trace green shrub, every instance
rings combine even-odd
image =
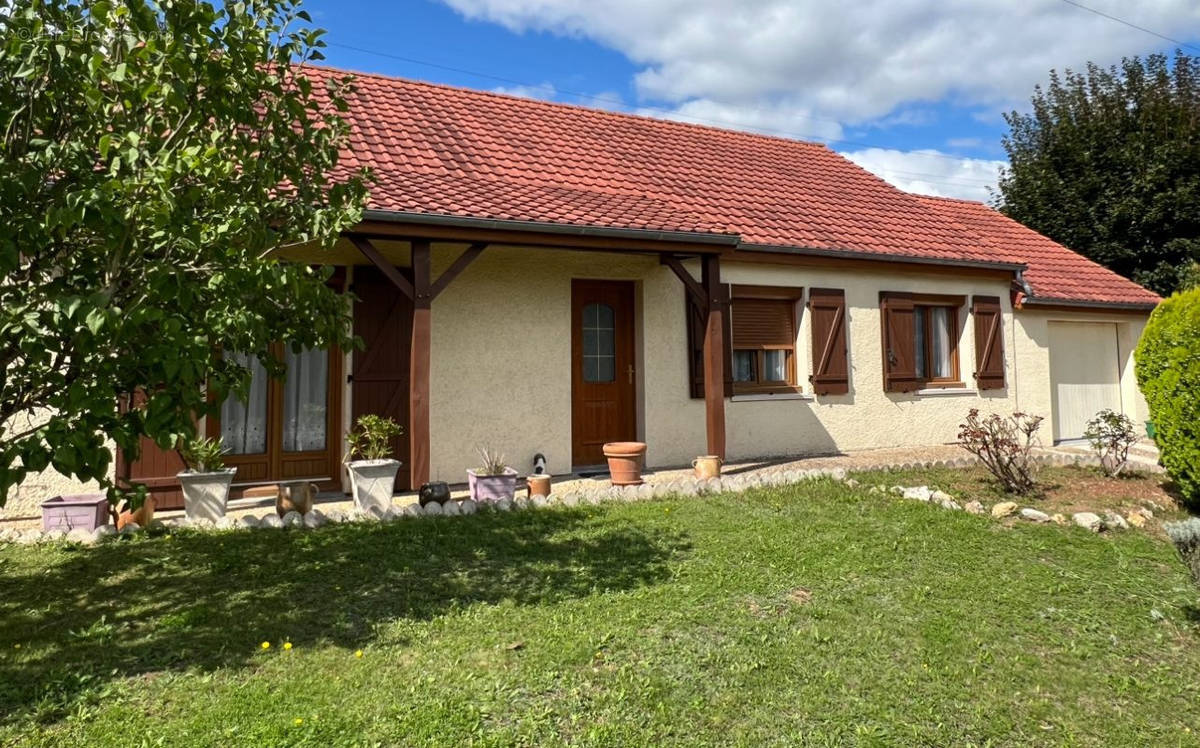
[[[1175,294],[1160,304],[1149,320],[1135,353],[1137,379],[1148,404],[1163,465],[1178,484],[1185,500],[1192,504],[1200,503],[1200,288]]]

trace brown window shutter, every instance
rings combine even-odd
[[[884,390],[891,392],[907,392],[916,390],[920,386],[915,369],[915,334],[914,307],[911,295],[902,293],[883,293],[881,297],[881,319]]]
[[[1005,385],[1005,368],[1002,327],[1002,310],[999,297],[974,296],[972,300],[972,313],[974,320],[974,327],[976,362],[975,376],[977,388],[981,390],[1003,389]]]
[[[814,393],[820,395],[845,394],[849,393],[849,376],[846,340],[846,311],[844,290],[813,288],[810,292],[809,305],[812,329],[812,367],[813,373],[810,377]]]
[[[689,393],[691,399],[704,399],[704,362],[703,349],[707,320],[705,312],[690,293],[685,293],[685,315],[687,323]],[[726,397],[731,397],[733,393],[732,366],[732,334],[728,300],[729,296],[729,285],[723,285],[723,322],[724,392]]]

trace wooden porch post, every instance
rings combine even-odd
[[[728,305],[725,295],[725,288],[720,279],[720,260],[718,255],[704,255],[702,262],[702,283],[708,306],[703,349],[707,447],[709,454],[718,455],[723,461],[726,456],[726,439],[724,397],[724,318]]]
[[[411,488],[416,489],[429,480],[430,460],[430,380],[431,358],[431,319],[432,285],[430,267],[430,241],[415,239],[411,242],[412,250],[413,313],[410,356],[410,399],[409,416],[410,472]]]

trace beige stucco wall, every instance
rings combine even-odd
[[[1083,312],[1012,312],[1006,280],[952,276],[942,267],[919,273],[901,273],[881,263],[878,269],[847,270],[726,262],[722,279],[732,283],[845,289],[847,304],[851,388],[848,395],[754,400],[737,398],[726,403],[728,457],[732,459],[950,442],[969,407],[1006,413],[1019,409],[1051,417],[1051,395],[1047,323],[1052,320],[1111,321],[1119,325],[1123,396],[1129,415],[1143,421],[1146,409],[1133,377],[1132,351],[1144,325],[1144,317]],[[655,256],[532,249],[489,248],[434,301],[432,321],[431,426],[431,479],[459,482],[476,462],[475,447],[485,443],[504,452],[513,466],[528,472],[534,453],[546,453],[552,473],[571,469],[571,279],[592,278],[636,281],[639,436],[649,443],[648,462],[651,466],[680,465],[705,452],[704,403],[689,397],[683,285]],[[982,394],[971,389],[974,366],[974,327],[965,307],[959,315],[960,370],[968,389],[950,394],[888,393],[882,390],[879,291],[959,295],[988,295],[1002,298],[1007,389]],[[27,480],[21,495],[32,499],[89,488],[51,472]],[[811,344],[808,314],[798,305],[797,373],[807,391]],[[456,258],[462,247],[434,244],[433,270],[435,278]],[[408,264],[404,246],[379,242],[394,263]],[[348,387],[343,400],[344,413],[351,413]]]
[[[487,442],[504,451],[517,468],[526,471],[535,452],[545,452],[555,473],[569,470],[571,445],[570,310],[572,277],[636,280],[641,359],[639,410],[640,435],[649,444],[648,463],[653,466],[684,464],[705,451],[704,402],[688,397],[683,285],[653,257],[527,249],[489,249],[434,302],[431,407],[431,478],[457,481],[474,461],[473,445]],[[851,390],[846,396],[748,401],[736,398],[725,406],[730,459],[953,441],[964,412],[973,405],[1005,412],[1016,406],[1012,355],[1007,355],[1009,389],[990,393],[920,394],[885,393],[882,389],[878,299],[879,291],[998,296],[1004,299],[1005,330],[1014,327],[1005,280],[952,278],[939,268],[923,274],[899,274],[882,265],[879,271],[841,271],[780,265],[724,263],[723,279],[731,283],[844,288],[848,304]],[[958,317],[962,376],[969,382],[974,362],[973,329],[965,309]],[[800,305],[797,371],[806,388],[811,344],[807,315]],[[435,247],[435,273],[453,260],[455,249]]]
[[[98,491],[98,484],[94,481],[83,482],[63,475],[50,466],[43,471],[28,475],[21,484],[10,489],[4,507],[0,508],[0,518],[36,516],[40,514],[40,503],[53,496]],[[0,433],[20,433],[44,423],[50,415],[49,411],[39,410],[29,414],[21,414],[4,424]],[[112,475],[113,467],[110,463],[109,474]],[[109,449],[114,446],[110,442]]]

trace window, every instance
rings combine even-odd
[[[952,307],[919,305],[914,307],[915,329],[916,336],[914,348],[917,378],[930,382],[957,382],[957,370],[956,352],[954,342],[956,326],[956,309]]]
[[[795,357],[796,325],[796,306],[803,289],[748,286],[734,285],[731,289],[730,315],[731,319],[733,388],[736,393],[793,392],[797,390]]]
[[[583,380],[588,383],[605,383],[615,381],[615,342],[614,333],[615,325],[613,308],[603,303],[591,303],[584,307],[582,316]]]
[[[905,392],[925,388],[947,388],[962,387],[957,346],[959,335],[959,309],[965,301],[964,297],[884,293],[881,298],[884,350],[884,378],[886,391]]]

